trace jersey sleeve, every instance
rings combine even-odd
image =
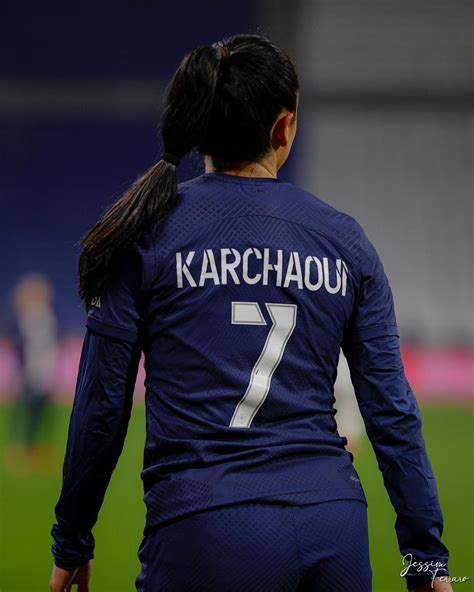
[[[401,354],[392,294],[382,264],[372,244],[364,237],[363,261],[361,261],[361,286],[343,344],[343,349],[349,365],[353,385],[368,436],[374,449],[385,486],[397,515],[395,526],[400,550],[406,563],[412,566],[404,570],[409,590],[431,580],[433,570],[420,572],[416,566],[422,565],[436,566],[436,576],[448,575],[447,563],[449,554],[441,539],[443,528],[443,518],[439,502],[436,482],[426,449],[422,431],[422,420],[415,396],[405,375]]]
[[[140,346],[97,334],[87,329],[82,350],[73,408],[69,425],[67,448],[63,468],[63,481],[60,496],[55,508],[56,521],[52,528],[53,543],[52,550],[56,565],[65,569],[80,567],[94,557],[94,538],[92,532],[110,479],[123,447],[132,406],[133,394],[140,355]]]
[[[346,338],[351,341],[355,342],[386,335],[398,335],[398,331],[392,294],[389,282],[376,249],[367,237],[365,233],[361,228],[361,240],[359,260],[360,274],[360,284],[355,306],[349,322]]]
[[[145,320],[148,301],[148,294],[155,263],[153,246],[148,245],[134,245],[123,258],[122,264],[103,294],[94,298],[88,312],[86,324],[87,328],[101,335],[127,341],[131,343],[137,343],[141,337]]]

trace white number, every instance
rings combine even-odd
[[[297,305],[287,304],[265,303],[266,307],[272,320],[272,325],[261,353],[252,370],[250,381],[245,394],[235,409],[230,425],[235,428],[248,428],[259,409],[267,397],[270,388],[272,376],[281,360],[287,343],[296,325]],[[254,302],[232,302],[232,324],[263,325],[267,324],[258,303]]]

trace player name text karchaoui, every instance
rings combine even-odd
[[[286,288],[291,286],[312,291],[325,289],[328,293],[346,295],[347,285],[347,265],[342,259],[331,260],[327,257],[317,257],[313,255],[302,256],[296,251],[286,252],[282,249],[259,248],[251,247],[242,252],[235,248],[205,249],[199,253],[195,251],[176,252],[176,271],[177,287],[202,287],[209,283],[216,285],[236,284],[265,285],[272,283],[278,287]]]

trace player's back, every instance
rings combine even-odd
[[[341,343],[356,297],[358,277],[355,259],[360,228],[353,220],[313,196],[289,184],[272,179],[243,178],[220,174],[207,174],[179,187],[180,202],[157,230],[154,243],[156,271],[146,320],[147,414],[147,442],[144,474],[147,504],[154,509],[148,514],[159,522],[190,511],[250,499],[299,500],[318,501],[343,497],[364,498],[343,439],[337,433],[333,407],[333,388]]]

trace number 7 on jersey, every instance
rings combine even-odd
[[[297,305],[290,304],[264,303],[272,321],[272,325],[266,339],[263,349],[252,370],[249,384],[243,397],[238,404],[232,417],[229,427],[238,428],[249,428],[254,417],[268,395],[273,374],[281,360],[287,343],[296,325]],[[257,302],[232,302],[232,324],[259,325],[268,325]]]

